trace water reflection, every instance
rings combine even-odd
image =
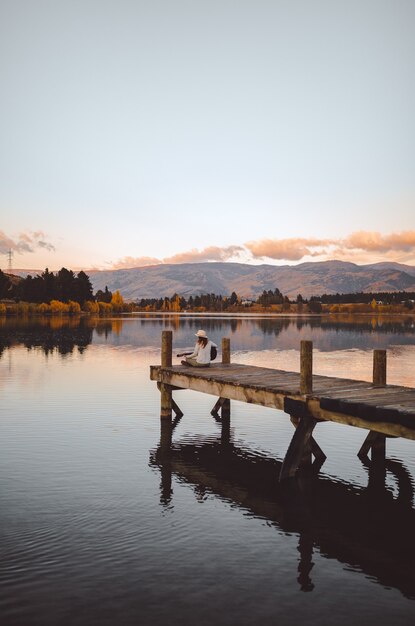
[[[161,474],[160,499],[162,506],[170,506],[173,498],[172,477],[191,485],[198,501],[202,503],[210,496],[221,498],[244,513],[260,518],[286,533],[298,533],[299,562],[291,565],[299,570],[297,580],[301,591],[312,592],[315,585],[312,575],[314,550],[327,559],[336,559],[347,567],[361,572],[385,586],[397,588],[406,598],[415,599],[415,539],[414,535],[415,513],[413,506],[414,485],[409,473],[401,463],[388,459],[383,469],[366,461],[368,476],[367,488],[363,488],[319,476],[309,470],[299,471],[298,478],[281,485],[278,478],[282,463],[274,458],[253,452],[233,444],[229,419],[225,419],[221,425],[221,433],[217,437],[190,439],[173,442],[174,423],[161,419],[160,446],[150,454],[150,465],[158,468]],[[396,481],[398,493],[396,497],[385,484],[386,471],[392,473]]]
[[[28,350],[40,349],[47,355],[56,351],[60,355],[65,356],[74,352],[75,348],[81,353],[92,343],[94,330],[100,336],[108,337],[110,333],[122,331],[120,326],[116,320],[100,320],[92,318],[40,317],[38,318],[22,318],[0,319],[0,359],[5,349],[10,349],[15,346],[24,345]]]
[[[221,337],[230,336],[232,351],[254,351],[267,349],[298,350],[300,339],[307,338],[313,340],[315,349],[326,352],[339,350],[385,348],[391,345],[414,345],[415,326],[413,317],[388,318],[365,316],[309,317],[258,317],[246,316],[232,317],[205,315],[191,316],[142,314],[120,318],[102,319],[88,317],[0,318],[0,353],[13,345],[23,344],[30,349],[38,346],[48,353],[56,349],[61,355],[71,353],[77,346],[81,352],[91,343],[106,343],[159,348],[161,331],[165,329],[173,329],[175,347],[193,347],[195,331],[202,326],[213,340],[220,344]]]
[[[205,315],[194,316],[188,315],[184,316],[168,314],[160,315],[141,314],[125,318],[122,330],[123,340],[134,345],[159,347],[162,330],[173,330],[175,345],[182,347],[191,347],[194,343],[194,333],[202,326],[214,341],[220,344],[221,336],[230,336],[232,350],[261,350],[269,348],[286,349],[298,349],[300,339],[307,338],[313,340],[315,348],[324,351],[355,349],[387,348],[391,343],[399,345],[410,345],[414,344],[415,330],[414,318],[409,316],[387,318],[367,316],[309,317],[259,317],[245,316],[233,317]]]

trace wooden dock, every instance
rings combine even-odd
[[[360,458],[367,459],[370,451],[371,462],[383,466],[385,461],[385,437],[401,437],[415,440],[415,389],[406,387],[386,384],[386,351],[374,350],[373,382],[367,382],[312,374],[312,342],[301,341],[300,362],[300,373],[231,363],[229,338],[222,339],[222,363],[213,363],[207,368],[197,368],[180,365],[172,366],[172,331],[162,331],[162,362],[160,366],[150,366],[150,378],[157,382],[161,393],[161,419],[172,419],[172,411],[180,415],[181,411],[172,395],[175,390],[190,389],[212,395],[218,398],[212,410],[213,415],[221,411],[222,419],[230,419],[230,401],[235,400],[282,410],[289,415],[296,429],[286,454],[280,474],[280,481],[293,476],[301,465],[311,465],[313,456],[315,466],[320,467],[326,458],[323,452],[313,437],[313,431],[318,423],[335,422],[365,429],[369,432],[358,453]]]

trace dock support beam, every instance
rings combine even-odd
[[[312,466],[317,473],[327,458],[325,454],[312,435],[311,435],[309,443],[304,450],[302,459],[300,461],[299,466]],[[302,419],[314,419],[312,415],[309,411],[305,402],[286,397],[284,400],[284,412],[290,414],[290,419],[294,427],[297,428]],[[312,463],[312,456],[314,456],[314,460]]]
[[[312,433],[317,422],[314,418],[304,417],[299,420],[299,422],[291,441],[284,459],[279,478],[279,482],[295,476],[297,469],[298,469],[305,454],[308,455],[311,448],[311,441]]]
[[[385,444],[386,438],[384,434],[373,431],[369,431],[369,432],[358,453],[358,457],[364,462],[368,462],[368,454],[371,450],[371,462],[384,465],[385,461],[386,446]]]

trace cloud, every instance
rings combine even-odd
[[[415,231],[408,231],[383,235],[375,231],[357,231],[344,238],[319,238],[313,237],[272,239],[268,238],[246,242],[244,245],[232,245],[223,247],[215,246],[210,246],[200,250],[192,249],[165,258],[137,257],[126,256],[110,266],[114,269],[129,268],[163,264],[195,263],[200,262],[238,260],[242,258],[245,262],[273,260],[297,262],[305,258],[311,258],[323,260],[331,259],[348,260],[359,263],[367,263],[383,260],[392,260],[402,262],[415,262]]]
[[[167,264],[191,263],[213,261],[226,261],[237,256],[242,253],[246,252],[245,248],[238,246],[219,247],[215,246],[211,246],[201,250],[195,249],[176,254],[170,257],[166,257],[161,259],[152,257],[135,257],[127,256],[111,264],[111,269],[125,269],[152,265]]]
[[[45,249],[49,251],[55,251],[55,247],[51,244],[42,240],[39,240],[37,243],[38,247]]]
[[[385,252],[394,251],[413,252],[415,249],[415,231],[406,231],[399,233],[394,233],[387,235],[383,235],[378,232],[358,231],[353,233],[342,242],[339,247],[348,249],[363,250],[369,252]]]
[[[385,235],[375,231],[357,231],[344,238],[319,239],[314,238],[263,239],[244,243],[254,258],[294,261],[299,261],[305,257],[318,257],[322,259],[331,258],[341,258],[364,262],[368,262],[385,257],[391,259],[399,256],[399,260],[413,260],[415,253],[415,231],[407,231]]]
[[[287,238],[285,239],[263,239],[256,241],[252,241],[245,243],[245,247],[250,251],[253,257],[268,258],[279,260],[284,260],[297,261],[306,256],[320,256],[326,252],[322,247],[332,245],[333,240],[310,238]]]
[[[16,251],[16,243],[11,239],[2,231],[0,229],[0,253],[2,254],[6,254],[10,249],[14,251],[15,249]]]
[[[55,247],[50,243],[46,241],[46,235],[41,231],[20,233],[15,240],[9,237],[2,231],[0,231],[0,254],[6,254],[10,250],[15,253],[19,254],[30,253],[34,253],[39,248],[45,249],[49,251],[55,251]]]
[[[243,247],[235,245],[225,247],[211,246],[201,250],[193,249],[189,251],[177,254],[163,259],[163,263],[190,263],[212,261],[226,261],[236,257],[246,251]]]
[[[152,257],[142,256],[144,257],[135,257],[127,256],[111,264],[111,269],[124,269],[140,267],[153,265],[157,265],[163,263],[160,259]]]

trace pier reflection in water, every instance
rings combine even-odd
[[[150,455],[150,465],[160,470],[160,501],[163,506],[169,507],[173,498],[172,477],[191,485],[199,501],[203,502],[207,494],[226,500],[246,514],[261,518],[287,533],[298,533],[299,562],[292,566],[298,568],[298,585],[303,592],[313,592],[313,551],[317,550],[323,558],[334,559],[388,587],[396,588],[407,598],[415,599],[415,510],[412,506],[414,487],[410,474],[400,462],[388,459],[383,468],[366,461],[368,481],[366,489],[320,476],[313,467],[300,470],[297,477],[282,484],[278,482],[282,462],[234,445],[229,418],[217,419],[222,432],[215,438],[174,441],[173,433],[181,417],[171,422],[161,419],[160,444]],[[397,495],[392,494],[385,484],[386,471],[394,476],[397,483]]]

